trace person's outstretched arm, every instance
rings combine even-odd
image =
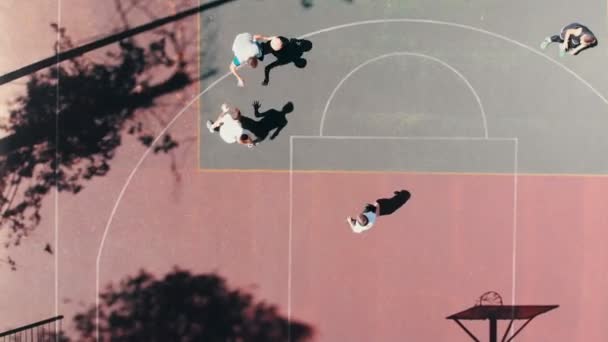
[[[234,62],[231,62],[230,66],[230,70],[233,75],[237,78],[237,84],[239,87],[243,87],[244,86],[244,82],[240,75],[238,74],[237,69],[238,69],[237,65],[234,64]]]
[[[564,51],[567,51],[568,49],[570,36],[574,33],[575,29],[569,29],[565,31],[563,40],[564,40],[561,46]]]
[[[357,231],[355,229],[355,224],[354,226],[352,217],[348,216],[347,219],[347,221],[349,225],[353,231]]]
[[[222,117],[228,113],[224,111],[222,111],[218,116],[216,120],[213,123],[211,127],[211,128],[215,130],[216,129],[223,124]]]
[[[266,36],[258,34],[252,36],[255,41],[267,41],[271,40],[274,36]]]

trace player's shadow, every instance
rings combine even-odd
[[[259,110],[261,106],[259,102],[255,101],[253,105],[255,117],[261,119],[257,121],[245,116],[240,117],[244,129],[248,130],[256,136],[256,143],[263,141],[270,135],[269,139],[274,140],[288,123],[286,116],[294,110],[293,102],[287,102],[281,110],[271,109],[261,112]]]
[[[278,51],[274,51],[268,47],[265,48],[265,53],[274,55],[277,59],[266,66],[264,70],[264,79],[261,85],[268,85],[270,78],[270,71],[276,67],[293,63],[296,67],[301,69],[306,67],[308,61],[303,57],[304,53],[309,51],[312,49],[313,45],[311,41],[303,39],[298,39],[294,38],[288,39],[284,37],[279,37],[283,43],[283,48]]]
[[[403,190],[395,191],[393,197],[389,198],[383,198],[376,200],[380,208],[380,213],[379,211],[380,216],[391,215],[400,208],[410,199],[411,195],[410,191]]]

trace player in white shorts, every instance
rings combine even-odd
[[[211,133],[218,132],[221,138],[228,144],[237,143],[245,145],[250,148],[254,146],[255,144],[250,135],[246,133],[242,126],[241,120],[241,114],[239,108],[232,108],[226,104],[221,105],[222,110],[215,122],[208,120],[206,124],[207,127]]]

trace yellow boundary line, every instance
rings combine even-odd
[[[401,171],[389,170],[385,171],[367,170],[299,170],[271,169],[213,169],[197,168],[195,173],[228,173],[251,174],[257,173],[278,174],[288,174],[292,172],[296,174],[312,174],[316,173],[321,174],[362,174],[385,175],[422,175],[445,176],[514,176],[515,173],[503,172],[505,173],[495,172],[463,172],[433,171],[426,172],[418,171]],[[518,172],[516,176],[535,177],[560,177],[599,178],[608,177],[608,174],[587,174],[565,173],[526,173]]]

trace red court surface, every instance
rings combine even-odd
[[[447,316],[473,306],[482,292],[499,291],[506,304],[554,304],[560,307],[535,319],[515,341],[596,342],[608,341],[604,319],[608,314],[608,255],[606,226],[608,222],[608,177],[576,176],[382,173],[242,172],[199,170],[200,135],[198,121],[218,109],[214,102],[238,100],[236,93],[249,103],[263,94],[264,105],[294,100],[298,114],[289,116],[289,129],[276,141],[259,147],[287,151],[289,135],[307,127],[317,127],[323,101],[349,65],[335,53],[375,52],[363,36],[347,40],[348,50],[321,49],[341,35],[316,35],[307,73],[325,61],[333,72],[317,71],[310,84],[295,82],[293,70],[273,71],[272,86],[263,92],[256,88],[236,89],[232,77],[182,112],[186,103],[225,73],[230,54],[229,44],[240,29],[296,35],[341,24],[380,18],[424,18],[465,24],[506,35],[531,46],[572,14],[566,3],[550,6],[520,1],[517,6],[474,6],[462,11],[454,1],[440,1],[428,8],[425,3],[398,1],[390,9],[379,2],[356,1],[338,10],[319,0],[314,11],[301,12],[299,1],[273,1],[277,14],[290,6],[298,8],[294,15],[273,17],[267,5],[241,1],[243,7],[229,7],[189,23],[192,32],[204,24],[211,37],[201,49],[214,52],[192,64],[193,75],[200,75],[199,64],[218,74],[156,103],[162,120],[151,119],[153,134],[166,131],[181,139],[179,148],[168,154],[143,154],[149,149],[134,136],[124,136],[107,175],[84,182],[85,189],[77,195],[48,193],[41,208],[41,223],[21,247],[2,252],[18,261],[19,269],[0,279],[5,299],[0,306],[0,323],[4,330],[48,317],[53,313],[64,314],[67,333],[74,333],[74,316],[88,309],[111,282],[115,284],[143,269],[161,278],[175,266],[196,274],[214,273],[225,279],[231,288],[240,289],[257,300],[277,307],[279,314],[312,326],[316,341],[405,341],[410,342],[471,341]],[[600,162],[602,134],[595,124],[588,137],[567,128],[581,128],[602,116],[604,107],[586,107],[590,115],[561,121],[551,112],[547,120],[535,115],[542,97],[533,92],[521,91],[522,78],[511,72],[505,80],[490,71],[495,67],[467,64],[468,58],[421,36],[416,41],[405,34],[399,36],[410,45],[391,44],[380,49],[424,48],[426,43],[480,75],[473,82],[479,89],[489,115],[491,136],[510,136],[517,123],[564,143],[572,155],[586,152],[567,144],[577,139],[597,149]],[[36,46],[35,55],[21,53],[8,64],[17,66],[49,55],[56,36],[47,26],[60,13],[76,43],[124,26],[111,6],[91,12],[88,6],[74,13],[74,1],[59,8],[42,8],[45,15],[32,22],[42,36],[29,42]],[[391,216],[380,217],[374,229],[361,234],[352,233],[344,219],[356,214],[364,205],[403,189],[412,193],[408,202]],[[606,93],[605,81],[595,69],[603,54],[586,54],[577,58],[559,60],[598,88],[597,94]],[[521,52],[499,56],[498,41],[482,45],[476,32],[462,35],[478,47],[490,46],[489,63],[499,62],[499,71],[534,66],[512,58]],[[583,166],[562,158],[552,140],[537,140],[533,137],[530,151],[521,146],[520,167],[547,148],[555,165]],[[513,84],[521,111],[503,103],[504,92],[494,90]],[[487,337],[487,322],[464,322],[484,341]],[[349,97],[367,93],[372,83],[365,82],[341,98],[350,107]],[[217,148],[203,144],[203,150],[231,157],[237,146]],[[256,152],[246,155],[268,168],[274,168]],[[604,19],[593,6],[583,6],[588,16]],[[509,15],[520,15],[526,9],[520,25],[512,25]],[[566,78],[555,65],[547,64],[547,72]],[[316,99],[310,89],[321,91],[328,87],[328,93]],[[545,82],[545,91],[567,88]],[[54,255],[44,251],[45,243],[53,244]],[[141,14],[131,25],[136,25],[148,17]],[[301,101],[291,98],[301,88]],[[359,32],[340,31],[344,38]],[[375,28],[388,32],[390,25]],[[356,115],[343,106],[344,114]],[[14,97],[3,91],[1,98]],[[361,120],[362,131],[369,129]]]
[[[448,315],[474,303],[477,297],[487,290],[495,290],[510,298],[512,276],[513,176],[447,176],[356,174],[297,174],[293,176],[292,309],[296,315],[318,327],[320,340],[329,341],[343,340],[354,341],[435,341],[460,340],[459,327],[445,319]],[[394,190],[410,190],[411,198],[402,208],[389,216],[382,216],[371,230],[360,234],[353,233],[344,220],[347,215],[356,215],[367,201],[372,203],[379,197],[391,197]]]
[[[124,199],[125,207],[118,212],[103,254],[101,285],[117,277],[112,275],[130,273],[143,266],[159,273],[175,264],[200,272],[218,272],[236,286],[253,290],[256,298],[277,305],[284,315],[289,311],[288,294],[291,293],[291,317],[314,326],[317,341],[468,341],[468,337],[446,317],[474,305],[480,294],[491,290],[499,292],[507,305],[512,303],[514,246],[516,252],[515,304],[558,304],[559,308],[535,319],[516,341],[606,341],[608,334],[598,319],[606,314],[606,275],[605,224],[608,220],[608,203],[601,200],[608,187],[608,177],[519,176],[517,180],[517,226],[513,224],[514,177],[510,175],[465,175],[293,173],[291,288],[289,292],[289,173],[184,173],[178,201],[153,195],[171,189],[170,184],[149,188],[150,180],[159,175],[149,170],[142,172]],[[345,220],[346,215],[355,215],[365,202],[391,196],[393,191],[401,189],[412,192],[409,201],[392,215],[380,217],[375,227],[361,234],[352,233]],[[484,339],[487,334],[487,322],[471,322],[467,324]],[[176,234],[155,235],[149,232],[168,229]],[[134,222],[133,211],[150,213]],[[134,245],[145,247],[132,250]]]
[[[517,341],[603,341],[608,335],[597,320],[607,312],[603,289],[606,283],[605,262],[606,258],[604,225],[608,216],[607,205],[600,196],[608,186],[608,178],[518,176],[517,225],[514,225],[513,176],[454,175],[308,174],[293,175],[292,310],[295,316],[318,327],[318,340],[381,341],[403,340],[412,341],[467,341],[468,337],[454,324],[444,317],[473,305],[480,294],[491,289],[501,293],[506,305],[512,302],[513,253],[516,252],[515,285],[515,304],[559,304],[560,308],[538,318],[518,337]],[[407,189],[413,194],[407,204],[392,215],[381,217],[374,228],[362,234],[351,233],[344,216],[356,214],[365,202],[392,195],[392,190]],[[487,322],[473,322],[470,326],[484,338],[487,334]]]
[[[257,300],[277,305],[282,315],[288,314],[288,296],[291,292],[291,317],[315,327],[317,341],[468,341],[468,337],[446,317],[474,305],[479,295],[490,290],[500,292],[506,304],[512,304],[513,248],[513,175],[465,175],[293,173],[293,192],[291,288],[288,292],[289,260],[289,173],[200,172],[184,169],[178,184],[167,180],[168,169],[144,166],[131,183],[111,225],[100,260],[100,287],[143,269],[162,276],[175,265],[196,273],[216,272],[227,279],[230,285],[251,292]],[[535,319],[516,341],[608,341],[608,332],[600,321],[606,314],[607,255],[605,226],[608,221],[608,203],[602,197],[608,190],[608,177],[540,176],[520,175],[517,179],[517,213],[515,304],[557,304],[561,307]],[[88,222],[78,213],[100,201],[94,195],[82,198],[66,197],[63,204],[73,210],[63,216],[63,224],[75,231],[63,231],[60,295],[90,303],[95,299],[95,257],[110,207],[98,206],[99,220]],[[356,214],[365,202],[384,197],[401,188],[412,192],[409,201],[391,216],[380,217],[375,227],[361,235],[350,232],[344,217]],[[68,318],[83,310],[78,305],[61,303],[61,310]],[[487,334],[487,322],[467,322],[484,339]],[[72,236],[80,229],[89,226],[93,229],[76,241]]]

